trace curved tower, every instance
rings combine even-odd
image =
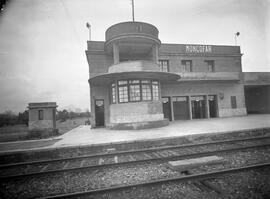
[[[106,30],[106,42],[96,41],[88,41],[88,49],[86,53],[89,66],[89,71],[90,75],[89,80],[91,95],[91,101],[92,123],[94,127],[105,126],[112,129],[136,129],[156,127],[168,125],[168,119],[164,119],[161,97],[161,84],[172,82],[180,78],[178,74],[161,71],[158,62],[159,47],[161,43],[158,37],[159,32],[157,28],[150,24],[142,22],[124,22],[113,25]]]

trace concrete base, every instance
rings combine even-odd
[[[169,167],[175,170],[178,170],[182,171],[194,168],[202,165],[211,164],[215,164],[223,162],[223,158],[222,157],[214,156],[208,156],[204,157],[191,159],[188,159],[176,161],[169,161],[168,163]]]
[[[152,128],[156,128],[165,126],[169,125],[169,120],[167,119],[162,119],[164,120],[152,121],[141,122],[127,123],[110,123],[110,124],[105,127],[112,130],[136,130]]]
[[[49,128],[45,129],[40,129],[34,128],[36,129],[32,129],[28,131],[28,137],[31,138],[46,138],[54,136],[58,136],[59,134],[59,133],[58,129]]]

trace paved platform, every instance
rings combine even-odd
[[[197,120],[193,120],[179,121],[171,122],[169,126],[158,128],[153,129],[137,130],[110,130],[103,128],[94,129],[90,129],[90,126],[80,126],[60,136],[50,145],[45,146],[41,147],[40,146],[34,147],[32,142],[30,149],[37,148],[54,148],[71,146],[90,145],[96,145],[108,143],[123,142],[127,142],[151,139],[156,139],[172,137],[177,137],[197,134],[216,133],[221,133],[242,130],[261,128],[270,127],[270,114],[264,114],[260,115],[252,115],[240,117],[226,118],[201,119]],[[25,146],[27,142],[22,142],[22,146],[21,148],[17,141],[13,148],[9,143],[8,151],[17,150],[28,150]],[[0,145],[0,152],[3,151],[2,142]]]
[[[54,144],[54,147],[79,145],[108,143],[129,141],[149,139],[155,139],[169,137],[174,137],[190,135],[196,134],[215,133],[227,132],[232,131],[257,128],[270,127],[270,114],[265,115],[253,115],[241,117],[225,118],[202,119],[196,120],[179,121],[171,122],[169,126],[159,128],[140,130],[109,130],[102,128],[96,129],[92,129],[88,126],[81,126],[74,129],[61,136],[62,139]]]

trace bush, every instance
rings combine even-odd
[[[26,124],[28,127],[28,112],[27,110],[22,113],[17,114],[19,115],[14,114],[12,111],[5,111],[4,113],[0,113],[0,127],[7,126],[11,126],[19,124]]]

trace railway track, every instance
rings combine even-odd
[[[88,191],[78,192],[65,194],[61,194],[47,197],[42,197],[39,199],[58,198],[84,198],[84,197],[88,198],[89,196],[100,195],[107,193],[113,192],[114,191],[119,192],[127,190],[131,190],[149,187],[158,185],[159,186],[170,183],[180,183],[190,181],[196,186],[206,190],[207,191],[211,191],[213,190],[219,194],[223,194],[218,190],[214,189],[211,184],[205,183],[205,179],[206,180],[217,178],[226,174],[230,174],[252,170],[261,169],[270,167],[270,162],[267,163],[250,165],[236,168],[224,169],[216,171],[211,172],[207,172],[196,174],[186,175],[188,176],[175,177],[163,179],[154,180],[146,182],[124,185],[116,186],[105,188],[96,189]]]
[[[8,180],[16,178],[23,178],[27,177],[57,173],[62,172],[77,171],[89,169],[99,169],[107,167],[131,164],[145,162],[159,161],[162,162],[177,159],[182,159],[201,156],[211,155],[219,153],[229,152],[241,150],[245,150],[270,146],[270,136],[259,136],[257,137],[253,137],[238,139],[206,142],[202,143],[167,146],[150,148],[130,151],[120,151],[109,153],[102,153],[93,155],[56,159],[52,160],[28,162],[0,165],[0,180]]]

